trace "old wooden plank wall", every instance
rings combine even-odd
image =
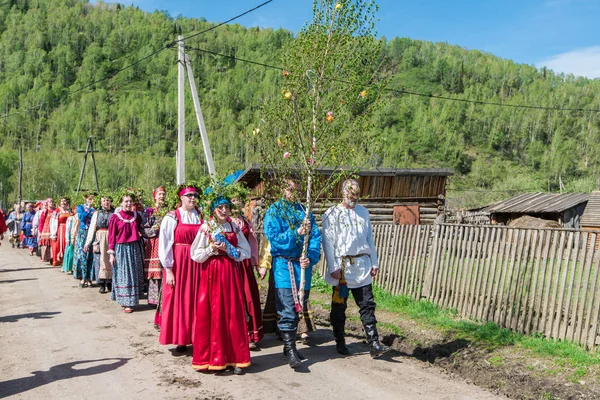
[[[408,295],[416,299],[426,299],[443,307],[456,309],[459,314],[465,317],[494,322],[503,327],[526,334],[538,333],[552,339],[573,341],[591,349],[600,344],[598,326],[600,315],[599,251],[597,247],[600,231],[588,231],[557,229],[525,229],[488,225],[482,226],[446,224],[423,226],[398,226],[382,224],[373,226],[380,270],[375,283],[395,295]],[[318,267],[323,275],[326,267],[322,261]]]

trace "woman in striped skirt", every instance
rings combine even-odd
[[[167,210],[165,205],[166,195],[166,190],[162,187],[158,187],[153,191],[154,207],[145,208],[143,216],[142,234],[145,243],[144,250],[144,279],[148,285],[148,304],[159,305],[159,295],[161,288],[161,281],[163,270],[158,254],[159,236],[160,225]]]
[[[93,249],[93,265],[96,281],[100,286],[99,292],[103,294],[110,290],[112,278],[112,268],[109,261],[108,246],[108,242],[107,238],[109,221],[114,212],[112,205],[112,199],[107,195],[102,195],[100,199],[100,208],[93,214],[88,231],[86,242],[84,247],[84,251],[89,251],[90,247]]]

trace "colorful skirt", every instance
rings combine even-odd
[[[108,239],[107,241],[108,231],[106,230],[97,230],[95,234],[96,242],[98,243],[99,251],[98,253],[94,253],[93,258],[93,263],[97,284],[112,279],[113,272],[113,268],[110,264],[110,258],[108,252]]]
[[[161,279],[162,277],[163,269],[158,256],[158,237],[154,237],[146,240],[144,248],[144,276],[146,280],[157,279]]]
[[[60,223],[58,226],[56,239],[51,239],[52,266],[61,266],[64,258],[64,254],[66,246],[66,224]]]
[[[222,255],[211,257],[201,265],[200,289],[198,299],[196,318],[193,339],[193,350],[192,367],[197,370],[223,370],[230,366],[243,368],[250,366],[250,355],[244,303],[242,275],[240,265],[228,256]]]
[[[120,305],[126,307],[131,307],[139,304],[140,290],[140,282],[142,277],[143,265],[143,254],[140,242],[134,242],[124,243],[115,245],[115,263],[113,267],[111,300],[115,301]]]
[[[52,243],[51,235],[49,226],[50,222],[48,220],[46,224],[44,227],[43,231],[40,233],[39,238],[39,244],[40,246],[51,247]]]
[[[160,299],[161,283],[162,283],[161,279],[150,279],[148,282],[148,304],[157,305],[159,304]]]
[[[88,228],[80,228],[76,236],[74,254],[74,274],[75,278],[84,280],[85,281],[90,281],[94,280],[94,271],[92,267],[93,256],[92,247],[91,245],[86,253],[84,250],[84,246],[87,238]]]
[[[72,272],[73,268],[74,256],[74,244],[73,246],[72,244],[67,246],[64,253],[64,257],[62,265],[62,271],[65,272]]]
[[[31,250],[35,250],[33,249],[37,248],[37,236],[24,236],[23,242],[22,243],[22,247],[26,247],[30,249]]]

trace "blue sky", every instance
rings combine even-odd
[[[519,62],[540,66],[545,65],[557,72],[563,72],[590,77],[600,77],[600,0],[431,0],[427,1],[409,0],[378,0],[380,21],[376,27],[380,35],[390,39],[396,36],[454,44],[470,49],[477,49]],[[125,5],[133,4],[146,11],[165,10],[175,17],[180,14],[186,17],[204,17],[207,21],[221,22],[258,5],[265,0],[231,0],[227,1],[183,0],[124,0]],[[296,32],[311,18],[312,0],[275,0],[265,6],[235,21],[247,27],[284,28]]]

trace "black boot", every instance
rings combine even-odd
[[[369,346],[369,351],[372,358],[378,357],[387,352],[391,350],[390,348],[380,343],[378,339],[378,334],[377,329],[375,323],[371,324],[367,324],[363,325],[366,335]]]
[[[298,367],[302,362],[298,354],[296,346],[296,331],[281,331],[284,344],[284,354],[286,354],[288,358],[288,362],[290,367],[294,369]]]
[[[336,323],[332,323],[332,327],[334,336],[336,343],[336,348],[337,352],[343,355],[349,355],[351,354],[346,345],[345,340],[345,333],[343,324]]]

